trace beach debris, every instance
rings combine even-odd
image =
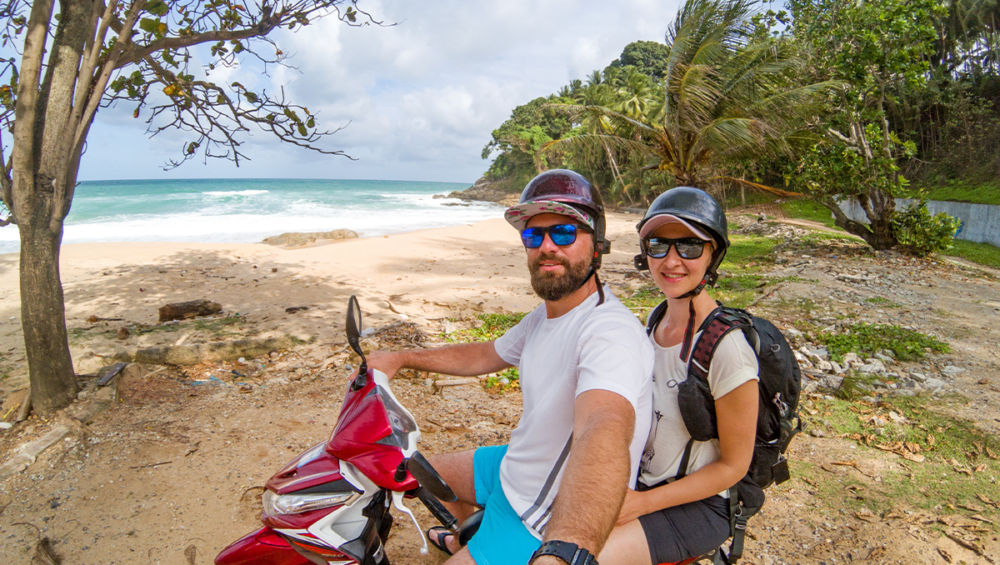
[[[271,271],[273,273],[275,273],[279,270],[276,268],[272,268]]]
[[[94,315],[91,315],[86,321],[91,324],[96,323],[103,321],[124,321],[124,318],[105,318]]]
[[[308,310],[310,308],[307,306],[295,306],[293,307],[289,307],[285,308],[286,313],[296,313],[296,312]]]
[[[30,389],[27,395],[26,395],[21,404],[15,421],[20,422],[26,420],[31,409],[31,396]]]
[[[128,363],[120,362],[107,366],[101,369],[98,374],[99,378],[97,382],[97,387],[102,387],[108,384],[128,366]]]
[[[478,385],[481,381],[475,377],[462,377],[460,378],[447,378],[435,380],[433,384],[439,388],[455,386],[473,385],[474,384]]]
[[[191,345],[180,345],[121,351],[113,356],[113,360],[156,365],[193,365],[205,362],[233,361],[241,357],[251,358],[269,354],[275,351],[288,349],[295,345],[295,340],[287,335],[282,337],[261,339],[247,339]]]
[[[58,565],[62,563],[61,558],[56,554],[52,548],[50,540],[48,537],[43,537],[35,544],[35,554],[32,560],[32,564],[47,565]]]
[[[203,299],[184,302],[167,304],[159,308],[159,321],[162,322],[173,320],[189,319],[201,316],[205,316],[218,313],[222,311],[222,306],[218,303]]]
[[[25,469],[35,462],[36,458],[49,447],[58,442],[71,433],[71,428],[66,425],[60,424],[39,438],[24,446],[5,463],[0,468],[0,481]]]
[[[128,339],[131,335],[129,331],[126,327],[122,327],[117,330],[116,337],[120,340],[124,340]]]

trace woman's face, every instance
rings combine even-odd
[[[703,279],[712,260],[714,249],[714,244],[710,243],[705,246],[704,251],[700,257],[695,259],[684,259],[679,256],[675,246],[671,246],[667,256],[660,258],[647,257],[652,278],[665,296],[672,298],[681,296],[697,287]],[[650,237],[673,239],[690,238],[701,239],[682,224],[672,223],[657,228]]]

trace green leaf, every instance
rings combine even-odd
[[[298,131],[301,136],[307,136],[307,130],[305,126],[301,123],[299,123],[298,126]]]
[[[145,11],[154,15],[161,17],[165,15],[169,12],[169,7],[166,3],[161,0],[152,0],[144,6]]]
[[[258,101],[258,97],[255,93],[248,91],[246,92],[245,93],[245,97],[247,101],[251,103],[255,103]]]
[[[310,128],[314,128],[315,126],[315,122],[313,118],[311,116],[306,123],[306,126]]]
[[[159,28],[159,22],[156,20],[148,18],[142,18],[139,23],[139,27],[144,31],[151,34],[156,34]]]

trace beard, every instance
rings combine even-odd
[[[582,286],[589,277],[590,273],[590,261],[583,261],[574,265],[566,260],[552,255],[540,254],[529,264],[532,288],[538,296],[547,301],[557,301],[567,296]],[[566,269],[565,273],[561,274],[541,271],[539,263],[543,261],[556,261]]]

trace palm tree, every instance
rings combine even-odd
[[[747,0],[687,0],[665,35],[669,53],[657,102],[643,104],[643,112],[635,113],[635,104],[616,110],[604,105],[563,105],[579,124],[602,124],[582,134],[547,143],[542,149],[569,148],[609,154],[623,150],[647,159],[646,170],[654,169],[672,174],[678,184],[706,188],[711,180],[723,178],[781,194],[791,193],[718,174],[724,165],[736,160],[788,152],[802,134],[803,117],[813,115],[821,94],[839,84],[833,81],[802,86],[789,86],[788,73],[796,62],[790,43],[773,38],[752,42],[751,25],[755,2]]]

